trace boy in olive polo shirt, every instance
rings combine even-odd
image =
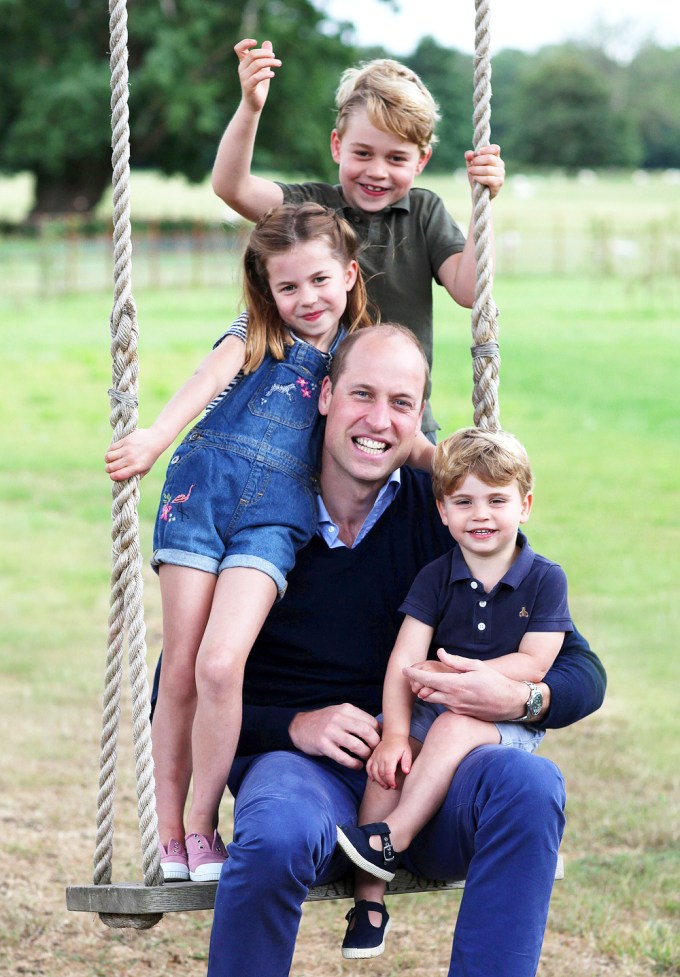
[[[383,58],[344,72],[336,96],[338,112],[331,138],[331,153],[339,168],[339,185],[321,183],[281,184],[252,175],[251,166],[257,130],[275,68],[282,66],[267,40],[258,48],[255,39],[245,39],[236,44],[242,99],[222,138],[212,171],[213,190],[242,216],[255,221],[272,206],[311,199],[342,212],[352,224],[364,244],[359,259],[369,295],[384,321],[397,321],[409,327],[421,341],[431,366],[433,340],[432,281],[444,286],[459,306],[472,307],[475,285],[474,225],[471,217],[467,240],[436,194],[412,184],[430,159],[436,138],[434,132],[439,116],[436,103],[416,73],[395,61]],[[504,182],[504,166],[498,145],[465,154],[469,180],[487,186],[493,199]],[[427,404],[422,428],[433,439],[438,427]]]

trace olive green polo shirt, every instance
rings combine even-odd
[[[433,305],[432,282],[440,283],[436,273],[447,258],[464,250],[465,236],[446,210],[440,197],[429,190],[414,187],[401,201],[374,214],[355,209],[346,203],[340,187],[322,183],[298,184],[280,184],[286,202],[296,203],[311,200],[341,212],[354,228],[362,244],[359,259],[369,298],[380,310],[382,321],[393,321],[409,327],[422,343],[431,367],[433,351]],[[422,426],[425,432],[436,430],[438,426],[427,403]]]

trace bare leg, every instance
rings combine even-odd
[[[398,770],[397,777],[399,786],[393,790],[388,790],[370,780],[368,780],[358,815],[358,825],[386,821],[400,802],[405,775]],[[357,868],[355,874],[354,898],[355,903],[362,900],[383,903],[386,885],[384,881],[362,870]],[[418,756],[422,747],[420,741],[410,738],[413,759]],[[373,911],[369,911],[369,921],[376,927],[381,925],[381,916]]]
[[[200,646],[196,663],[196,684],[198,697],[193,725],[192,746],[194,784],[191,807],[187,819],[187,833],[199,833],[210,837],[217,826],[218,811],[236,749],[241,726],[243,672],[249,652],[277,596],[276,583],[266,574],[253,568],[229,568],[220,573],[214,593],[211,612]]]
[[[163,616],[163,657],[158,698],[152,728],[152,749],[160,841],[166,846],[171,837],[184,842],[184,810],[192,772],[191,735],[196,703],[195,665],[199,647],[209,615],[217,579],[215,575],[191,568],[164,564],[159,569]]]
[[[500,736],[494,724],[469,717],[446,712],[437,718],[428,732],[420,754],[405,781],[398,806],[386,818],[395,850],[404,852],[415,836],[436,812],[444,801],[454,775],[462,759],[479,745],[500,743]],[[371,840],[379,851],[380,839],[375,835]]]

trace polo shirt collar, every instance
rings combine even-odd
[[[512,565],[493,590],[502,585],[506,585],[515,590],[520,586],[530,570],[534,560],[535,554],[528,542],[527,538],[522,532],[518,530],[517,541],[520,551]],[[451,571],[448,582],[452,583],[473,578],[463,556],[460,547],[456,546],[452,551],[451,562]]]

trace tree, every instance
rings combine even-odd
[[[356,51],[346,40],[349,25],[334,25],[307,0],[249,0],[244,4],[235,0],[136,0],[129,7],[129,49],[132,164],[201,180],[210,170],[219,138],[240,97],[232,46],[241,36],[272,37],[285,66],[273,87],[257,146],[257,162],[319,176],[332,173],[327,137],[333,122],[333,94],[341,70],[354,59]],[[0,0],[0,169],[6,172],[31,171],[37,180],[34,212],[88,211],[97,203],[110,179],[110,117],[108,5],[99,0]]]
[[[639,51],[627,70],[624,97],[635,125],[640,134],[644,149],[642,165],[651,168],[680,168],[680,48],[664,49],[648,45]]]
[[[425,37],[419,43],[414,53],[403,61],[420,76],[438,102],[442,118],[437,130],[438,142],[428,169],[432,171],[450,171],[464,166],[464,152],[472,146],[473,134],[473,77],[472,58],[456,51],[443,48],[431,37]]]
[[[512,127],[508,126],[504,148],[507,155],[527,164],[558,166],[573,169],[582,167],[625,166],[637,165],[640,157],[640,148],[631,118],[615,102],[612,76],[618,69],[614,63],[607,61],[609,74],[593,63],[593,52],[571,45],[545,49],[525,64],[525,69],[518,74],[516,91],[512,106]]]

